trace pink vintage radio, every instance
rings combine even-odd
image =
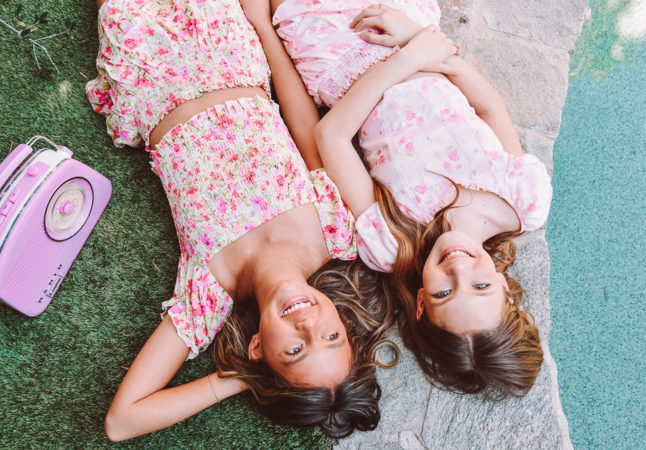
[[[36,136],[27,143],[17,146],[0,165],[0,300],[19,311],[33,317],[43,312],[52,299],[109,201],[113,189],[109,180],[94,170],[71,158],[73,152],[41,136]],[[52,147],[33,151],[34,144],[42,139]]]

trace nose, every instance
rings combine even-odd
[[[454,289],[459,290],[461,285],[467,285],[471,276],[473,269],[473,265],[472,260],[460,259],[456,259],[449,264],[446,268],[446,274],[453,279]]]
[[[303,318],[295,323],[295,327],[297,331],[304,331],[310,334],[314,332],[316,322],[314,316],[303,316]]]
[[[473,265],[473,259],[460,258],[449,262],[445,269],[447,274],[452,275],[459,275],[471,270]]]

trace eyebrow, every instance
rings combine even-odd
[[[309,351],[302,356],[298,356],[286,362],[282,362],[282,364],[285,368],[301,362],[309,356]],[[326,348],[332,349],[336,349],[342,347],[345,343],[345,337],[337,340],[332,344]]]

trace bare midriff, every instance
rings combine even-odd
[[[259,96],[265,99],[269,99],[266,93],[261,87],[240,87],[236,88],[223,89],[209,92],[198,98],[184,102],[167,114],[158,125],[154,128],[150,134],[150,146],[153,150],[166,134],[178,125],[184,123],[194,116],[216,105],[224,104],[225,102],[247,97],[252,97]]]

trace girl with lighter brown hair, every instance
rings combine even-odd
[[[526,394],[534,383],[543,358],[538,332],[529,313],[520,310],[523,294],[521,286],[506,272],[517,256],[513,238],[525,231],[539,228],[546,220],[551,199],[551,182],[542,163],[533,156],[524,154],[501,96],[472,68],[458,56],[459,47],[453,46],[452,54],[431,67],[414,58],[446,43],[444,35],[436,31],[440,14],[436,2],[389,0],[374,6],[362,0],[314,2],[303,0],[272,0],[273,24],[315,101],[333,108],[316,127],[316,141],[325,167],[357,219],[358,251],[364,262],[373,269],[392,273],[404,313],[401,331],[405,342],[431,380],[460,393],[488,392],[493,396]],[[257,30],[272,27],[266,0],[243,0],[246,14]],[[369,174],[350,142],[357,131]]]

